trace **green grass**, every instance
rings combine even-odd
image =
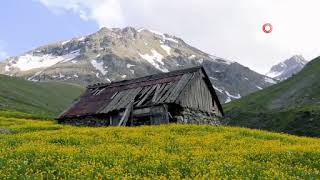
[[[0,179],[117,179],[125,177],[129,179],[261,179],[320,179],[320,139],[300,137],[263,131],[232,127],[200,125],[176,125],[176,124],[156,126],[128,127],[103,127],[99,128],[66,126],[57,124],[53,121],[45,121],[16,118],[0,117]]]
[[[316,136],[320,137],[320,67],[320,58],[318,58],[307,64],[303,70],[289,79],[280,83],[237,100],[225,105],[224,109],[227,115],[230,119],[230,124],[253,128],[258,128],[276,131],[286,132],[301,135]]]
[[[1,117],[12,118],[16,118],[31,119],[35,119],[37,118],[33,116],[33,115],[25,113],[15,111],[1,110],[0,111],[0,115]]]
[[[52,118],[57,116],[61,112],[70,105],[71,102],[76,98],[83,92],[84,88],[78,85],[71,84],[62,82],[31,82],[23,79],[5,76],[6,75],[0,75],[0,110],[4,110],[17,111],[21,112],[35,116]]]

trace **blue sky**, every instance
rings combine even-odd
[[[0,2],[0,20],[1,24],[0,33],[0,51],[3,52],[2,57],[0,52],[0,59],[4,56],[13,56],[27,51],[35,47],[60,40],[69,39],[75,37],[92,33],[98,30],[99,28],[98,24],[94,21],[81,19],[78,14],[68,11],[64,11],[58,14],[51,11],[48,8],[37,1],[31,0],[5,0]]]
[[[314,0],[304,1],[300,0],[2,0],[0,4],[0,60],[7,56],[14,56],[42,45],[60,40],[65,40],[75,37],[93,33],[102,27],[116,28],[122,28],[127,26],[142,27],[178,36],[191,45],[210,54],[240,63],[262,74],[267,72],[271,66],[297,54],[303,55],[308,61],[320,55],[319,36],[320,28],[319,14],[320,0]],[[270,22],[273,26],[273,32],[268,34],[262,32],[262,25]]]

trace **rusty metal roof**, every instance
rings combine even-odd
[[[167,73],[162,73],[134,79],[104,84],[97,84],[88,86],[86,92],[76,101],[71,105],[72,106],[60,115],[59,119],[96,114],[103,114],[126,108],[126,107],[130,102],[134,102],[134,107],[138,107],[164,103],[174,103],[180,93],[186,85],[192,78],[195,72],[199,72],[201,70],[205,73],[202,66],[174,71]],[[217,97],[212,87],[212,89],[215,97],[216,99]],[[220,109],[222,113],[222,108],[219,102]],[[210,81],[206,74],[206,78]]]

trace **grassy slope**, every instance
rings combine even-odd
[[[254,128],[260,128],[269,130],[280,131],[301,135],[316,136],[320,136],[320,58],[317,58],[308,64],[302,71],[291,78],[283,82],[247,96],[225,105],[224,109],[228,117],[231,117],[230,122],[231,124]]]
[[[23,79],[10,77],[2,75],[0,75],[0,109],[5,110],[9,110],[22,112],[30,114],[41,117],[49,117],[51,118],[56,116],[68,106],[74,99],[78,97],[84,88],[77,85],[69,84],[61,82],[45,82],[39,83],[27,81]]]
[[[203,178],[210,179],[220,179],[224,178],[239,179],[247,178],[252,179],[260,178],[273,179],[315,179],[320,178],[320,139],[300,137],[241,128],[218,126],[194,125],[166,125],[160,126],[95,128],[66,126],[57,124],[52,121],[40,121],[0,117],[0,179],[41,179],[45,178],[54,179],[98,179],[102,177],[109,179],[126,176],[137,180],[143,177],[154,179],[168,178],[177,179],[184,178],[199,179]]]

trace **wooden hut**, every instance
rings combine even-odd
[[[105,84],[96,84],[88,87],[85,93],[77,100],[66,111],[62,113],[58,119],[59,123],[79,125],[100,126],[126,126],[149,125],[163,124],[172,122],[177,123],[215,124],[219,124],[219,120],[223,115],[223,110],[213,87],[203,67],[194,67],[192,68],[174,71],[167,73],[158,74],[144,77]]]

